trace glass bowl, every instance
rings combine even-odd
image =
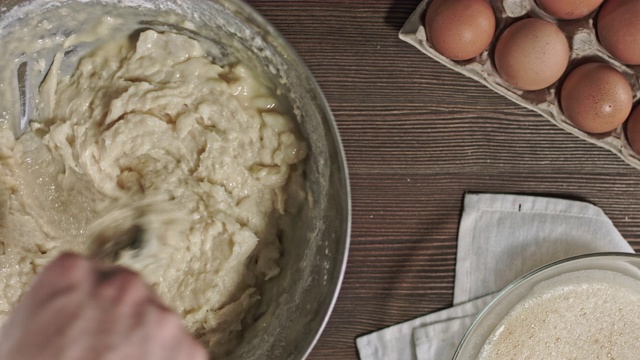
[[[625,253],[594,253],[567,258],[551,263],[534,270],[518,279],[503,289],[493,301],[479,314],[462,339],[454,355],[454,360],[469,360],[478,358],[486,342],[493,334],[495,329],[514,307],[529,295],[535,287],[543,282],[557,277],[561,275],[584,270],[604,270],[621,274],[636,280],[640,280],[640,255]]]

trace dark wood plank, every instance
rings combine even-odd
[[[353,232],[348,267],[340,297],[328,325],[309,359],[356,359],[355,338],[360,335],[450,306],[452,299],[458,222],[464,193],[470,191],[549,195],[589,201],[601,207],[637,251],[640,246],[640,173],[607,150],[580,139],[555,126],[541,116],[512,102],[481,85],[439,64],[398,39],[397,32],[419,1],[409,0],[350,1],[346,0],[289,1],[256,0],[249,2],[278,28],[303,58],[321,85],[337,120],[349,162],[353,196]]]

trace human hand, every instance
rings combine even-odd
[[[179,317],[164,306],[152,291],[136,273],[122,267],[101,264],[76,255],[64,254],[56,259],[37,276],[31,288],[18,303],[9,319],[0,330],[0,360],[42,360],[46,359],[77,360],[93,359],[98,360],[146,359],[161,360],[207,360],[207,354],[203,347],[188,334]]]

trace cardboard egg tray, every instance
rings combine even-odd
[[[563,115],[559,102],[560,87],[567,75],[578,66],[590,62],[601,62],[609,64],[620,71],[628,80],[633,90],[634,105],[640,97],[640,66],[624,66],[612,56],[599,44],[594,26],[597,11],[584,18],[576,20],[558,20],[543,12],[533,0],[489,0],[496,15],[496,31],[490,46],[474,59],[463,61],[452,61],[438,53],[428,42],[424,24],[424,18],[428,5],[433,0],[423,0],[405,23],[399,34],[399,38],[411,44],[429,56],[452,69],[472,78],[521,105],[536,111],[558,126],[579,137],[610,150],[634,167],[640,169],[640,155],[636,154],[626,140],[624,130],[625,124],[611,132],[600,134],[589,134],[578,129]],[[570,62],[561,79],[545,89],[534,91],[523,91],[515,88],[500,78],[492,60],[494,49],[498,38],[509,25],[528,17],[541,18],[555,23],[566,35],[571,49]]]

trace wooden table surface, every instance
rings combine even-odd
[[[601,207],[636,251],[640,250],[640,173],[607,150],[585,141],[557,127],[540,115],[516,104],[480,84],[441,65],[397,38],[400,28],[420,1],[416,0],[339,0],[295,1],[252,0],[251,4],[263,14],[288,40],[313,72],[330,104],[337,122],[347,155],[352,189],[353,221],[349,262],[340,295],[330,320],[309,359],[358,359],[354,340],[357,336],[448,307],[452,304],[457,230],[464,192],[490,192],[547,195],[587,201]]]

